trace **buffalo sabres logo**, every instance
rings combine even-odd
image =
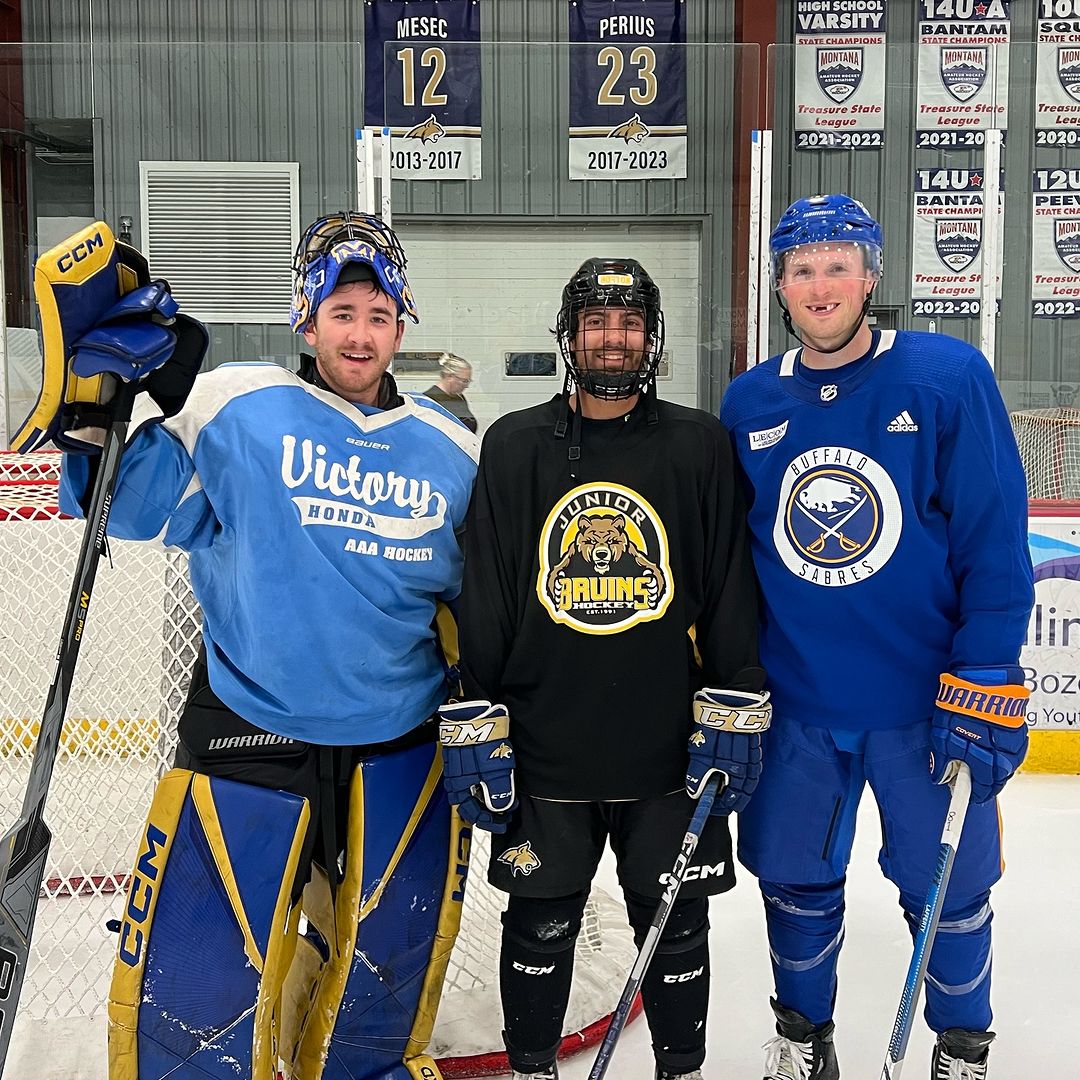
[[[863,78],[864,49],[860,47],[846,48],[827,48],[817,47],[817,82],[823,93],[837,103],[845,102],[858,88]]]
[[[810,583],[828,587],[841,587],[861,582],[883,567],[895,550],[902,527],[902,510],[894,484],[886,471],[876,461],[857,451],[842,447],[820,447],[800,455],[788,466],[781,489],[773,533],[774,543],[782,561],[792,573]]]
[[[551,509],[540,537],[540,564],[536,587],[538,598],[553,620],[589,634],[616,634],[634,625],[662,617],[672,599],[673,587],[666,534],[662,523],[650,504],[630,488],[612,484],[587,484],[571,490]]]
[[[988,47],[962,47],[942,46],[940,53],[940,78],[946,90],[959,102],[967,102],[981,90],[986,80],[988,67]]]
[[[542,863],[531,847],[531,842],[527,841],[521,844],[507,849],[499,855],[497,861],[510,867],[514,878],[520,873],[527,878],[535,870],[541,867]]]
[[[1057,72],[1059,81],[1062,88],[1072,99],[1080,101],[1080,49],[1076,45],[1058,46]]]
[[[982,220],[977,218],[969,219],[935,219],[935,246],[937,254],[942,263],[952,271],[959,273],[966,269],[977,257],[981,248],[982,236]]]
[[[1080,273],[1080,219],[1074,218],[1055,218],[1054,223],[1054,239],[1055,249],[1062,262],[1071,273]]]
[[[618,125],[608,133],[608,138],[621,138],[627,145],[631,142],[640,143],[651,134],[649,129],[640,119],[639,115],[635,114],[632,118]]]
[[[418,139],[424,144],[437,141],[444,136],[445,130],[438,122],[432,113],[426,120],[410,129],[403,137],[407,139]]]

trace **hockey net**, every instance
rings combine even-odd
[[[15,1042],[48,1036],[46,1025],[80,1017],[105,1027],[105,1008],[116,940],[104,924],[119,915],[128,874],[157,779],[171,766],[178,717],[199,643],[200,613],[187,581],[185,556],[145,544],[111,540],[108,560],[100,566],[45,814],[53,837],[15,1033]],[[4,829],[14,823],[20,810],[46,693],[50,681],[83,524],[64,517],[58,509],[59,454],[0,454],[0,803]],[[501,911],[505,898],[485,882],[487,834],[478,833],[463,918],[430,1050],[448,1077],[486,1076],[509,1070],[501,1050],[497,977]],[[594,890],[579,939],[574,990],[567,1018],[565,1049],[582,1048],[600,1039],[636,954],[621,906],[600,890]]]
[[[1034,509],[1063,507],[1067,504],[1080,504],[1080,407],[1055,407],[1014,411],[1010,416],[1027,479],[1028,495]]]

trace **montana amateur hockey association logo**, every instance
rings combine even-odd
[[[659,517],[650,504],[633,490],[616,484],[586,484],[569,491],[553,508],[543,526],[539,547],[539,571],[536,588],[539,599],[553,620],[588,634],[611,634],[663,616],[673,596],[673,586],[666,533]]]
[[[789,464],[781,487],[773,533],[774,542],[781,559],[793,574],[817,586],[844,587],[866,580],[886,564],[895,551],[902,529],[902,510],[895,486],[883,467],[863,453],[844,447],[820,447],[801,454]]]

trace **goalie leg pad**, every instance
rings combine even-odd
[[[342,881],[333,900],[321,876],[305,890],[303,905],[308,922],[328,948],[329,960],[321,964],[317,951],[304,941],[287,993],[297,1032],[294,1049],[286,1039],[291,1075],[306,1080],[379,1080],[409,1076],[438,1077],[433,1061],[422,1056],[429,1040],[445,972],[460,920],[472,829],[452,813],[441,783],[441,757],[438,746],[428,743],[366,757],[355,770],[350,795],[347,855]],[[306,976],[314,985],[299,985]]]
[[[272,1080],[277,1060],[273,1019],[295,943],[296,918],[290,918],[290,894],[310,813],[306,798],[174,768],[161,780],[152,804],[125,905],[109,1001],[109,1080],[158,1080],[164,1076],[234,1079],[239,1073],[255,1080]]]

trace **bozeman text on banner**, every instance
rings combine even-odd
[[[1032,316],[1039,318],[1080,318],[1080,169],[1038,169],[1033,174],[1032,270]]]
[[[917,29],[918,57],[918,77],[916,101],[916,148],[976,147],[983,145],[985,128],[1007,129],[1010,23],[1009,0],[919,0],[920,16]]]
[[[686,178],[687,124],[684,0],[569,0],[570,57],[569,128],[569,179],[615,179]]]
[[[1038,0],[1034,121],[1036,146],[1080,146],[1080,0]]]
[[[364,109],[365,125],[391,128],[391,174],[399,179],[481,179],[481,153],[480,0],[365,0],[365,86]]]
[[[884,146],[886,42],[886,0],[866,0],[855,7],[846,0],[797,0],[795,7],[795,33],[794,124],[796,149],[875,149]]]

